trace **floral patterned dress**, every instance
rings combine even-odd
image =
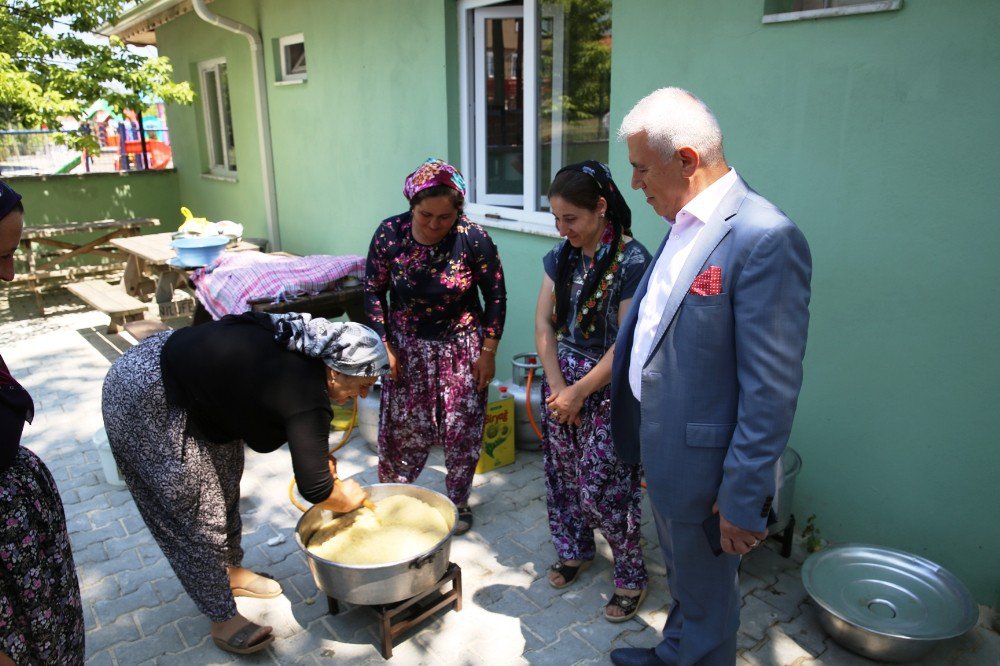
[[[559,558],[565,560],[591,560],[596,552],[593,530],[598,527],[612,548],[615,586],[622,589],[644,589],[648,581],[640,544],[641,466],[623,463],[616,455],[610,429],[610,385],[587,397],[580,412],[581,426],[562,425],[547,408],[542,411],[543,450],[550,532]],[[650,260],[649,252],[636,240],[625,245],[621,265],[607,297],[602,300],[593,331],[585,335],[575,324],[575,315],[586,273],[581,265],[573,265],[567,328],[558,333],[559,341],[557,352],[560,368],[567,385],[573,385],[588,373],[614,343],[618,330],[619,307],[622,301],[632,297]],[[562,242],[546,255],[543,262],[547,274],[554,280]],[[552,392],[544,377],[541,390],[543,404]],[[610,251],[606,238],[599,252]],[[579,264],[579,253],[569,259]]]
[[[477,361],[484,337],[501,338],[506,312],[506,292],[502,267],[496,247],[484,229],[462,216],[445,238],[433,246],[422,245],[412,237],[412,216],[409,212],[383,221],[374,235],[368,255],[365,284],[366,311],[372,327],[395,349],[398,365],[398,379],[383,378],[379,438],[379,477],[382,482],[412,483],[423,469],[432,443],[444,446],[447,471],[446,485],[449,498],[459,506],[467,504],[482,439],[487,392],[479,391],[472,377],[472,365]]]
[[[10,657],[18,664],[83,664],[85,637],[81,597],[68,535],[63,505],[54,481],[44,463],[33,453],[19,444],[23,424],[32,418],[33,406],[30,396],[10,375],[4,362],[0,357],[0,507],[4,508],[0,522],[0,652]]]

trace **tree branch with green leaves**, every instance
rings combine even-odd
[[[189,83],[172,81],[172,67],[167,57],[148,57],[132,50],[118,37],[92,37],[101,26],[113,24],[130,3],[125,0],[0,0],[0,123],[31,128],[46,127],[59,128],[64,117],[81,118],[86,109],[100,99],[119,114],[132,109],[141,119],[141,111],[156,100],[177,104],[190,104],[194,97]],[[76,149],[99,149],[95,137],[81,133],[56,137]]]

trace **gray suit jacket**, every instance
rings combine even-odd
[[[646,292],[650,272],[666,241],[661,245],[637,291],[617,337],[612,378],[612,432],[617,451],[626,462],[642,462],[652,502],[664,517],[683,522],[699,522],[708,516],[715,500],[726,519],[747,530],[763,531],[775,493],[775,468],[788,440],[800,388],[809,314],[811,256],[803,234],[780,210],[739,180],[724,197],[714,216],[701,233],[671,292],[642,373],[642,400],[640,405],[629,388],[628,369],[639,304]],[[701,296],[687,293],[697,275],[711,266],[722,268],[722,289],[719,295]]]

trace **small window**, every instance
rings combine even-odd
[[[303,33],[282,37],[279,41],[280,63],[280,81],[303,81],[307,78],[306,55]]]
[[[813,19],[900,10],[902,6],[902,0],[765,0],[763,23],[771,23]]]
[[[209,170],[212,174],[232,178],[236,173],[235,145],[228,85],[227,65],[224,58],[200,63],[199,68],[206,140],[207,140]]]

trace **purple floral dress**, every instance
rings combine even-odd
[[[582,422],[580,426],[563,425],[544,407],[542,425],[544,462],[550,530],[557,555],[564,560],[589,560],[595,557],[594,527],[600,529],[613,553],[615,586],[621,589],[644,589],[648,581],[640,544],[641,466],[623,463],[616,455],[610,429],[610,385],[586,398],[579,414]],[[619,306],[621,301],[632,297],[650,259],[648,251],[634,239],[625,246],[621,267],[608,296],[602,302],[594,333],[585,337],[576,326],[573,318],[585,273],[579,265],[572,270],[571,301],[568,329],[560,338],[557,353],[561,371],[567,386],[576,383],[594,367],[614,342],[618,329]],[[562,245],[558,245],[542,260],[547,274],[555,280],[557,258]],[[544,377],[541,390],[543,404],[552,392]]]
[[[3,510],[0,520],[0,650],[18,664],[83,664],[85,639],[81,597],[68,535],[63,506],[53,478],[44,464],[34,453],[19,445],[22,425],[31,418],[32,404],[27,392],[11,378],[0,357],[0,506]]]
[[[412,237],[412,216],[410,212],[382,221],[372,240],[366,265],[365,294],[366,311],[372,327],[395,349],[398,365],[398,379],[383,378],[379,436],[379,477],[382,482],[412,483],[423,469],[432,443],[444,446],[447,471],[446,485],[449,498],[459,506],[467,504],[482,440],[486,392],[478,390],[472,377],[472,366],[478,359],[483,337],[501,338],[507,306],[503,271],[496,247],[484,229],[462,216],[444,239],[432,246],[422,245]]]

